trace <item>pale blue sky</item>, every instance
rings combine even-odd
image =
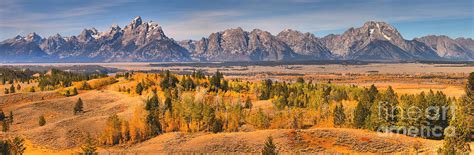
[[[385,21],[397,28],[406,39],[432,34],[439,35],[444,34],[453,38],[460,37],[474,37],[474,0],[347,0],[343,1],[335,0],[92,0],[0,0],[0,40],[35,32],[45,37],[58,33],[64,36],[77,35],[82,29],[94,27],[101,31],[105,31],[113,24],[117,24],[122,27],[127,24],[136,16],[141,16],[146,22],[151,20],[160,24],[168,36],[177,40],[188,39],[198,39],[202,37],[207,37],[210,33],[220,31],[229,28],[241,27],[248,31],[256,28],[263,29],[275,34],[286,28],[294,29],[315,34],[319,37],[332,33],[341,33],[351,27],[358,27],[368,20]]]

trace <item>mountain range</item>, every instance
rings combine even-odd
[[[333,34],[322,37],[318,37],[311,33],[304,33],[296,30],[286,29],[276,35],[263,30],[257,29],[246,31],[241,28],[235,28],[213,33],[199,40],[189,40],[177,41],[166,36],[161,26],[153,22],[144,22],[140,17],[136,17],[129,24],[122,28],[117,25],[113,25],[106,32],[100,32],[94,28],[84,29],[79,35],[66,37],[58,34],[44,38],[35,33],[31,33],[25,36],[18,36],[0,42],[0,62],[144,62],[183,61],[287,61],[310,60],[354,60],[387,61],[434,60],[455,60],[470,61],[474,60],[474,41],[470,38],[462,38],[452,39],[446,36],[439,36],[431,35],[409,40],[404,39],[396,28],[384,22],[369,21],[359,28],[350,28],[342,34]]]

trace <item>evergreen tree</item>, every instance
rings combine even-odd
[[[0,140],[0,154],[4,155],[8,155],[11,154],[10,151],[10,147],[9,147],[10,145],[8,140]]]
[[[6,117],[3,111],[4,110],[0,110],[0,121],[6,120],[5,119]]]
[[[15,93],[15,88],[13,84],[10,86],[9,94],[10,93]]]
[[[354,116],[353,120],[354,124],[354,127],[359,128],[363,128],[365,125],[365,121],[370,112],[367,108],[363,101],[359,101],[354,111]]]
[[[142,92],[144,88],[143,87],[142,83],[141,82],[137,84],[135,90],[136,93],[140,95],[142,95]]]
[[[262,150],[262,155],[276,155],[278,154],[277,149],[274,143],[273,144],[273,139],[270,135],[265,142],[264,147]]]
[[[146,105],[145,109],[148,111],[148,115],[146,119],[148,125],[151,131],[152,135],[157,135],[162,133],[162,126],[160,122],[160,115],[159,100],[157,94],[153,93],[153,96],[149,99],[146,101]]]
[[[346,117],[344,112],[344,108],[342,104],[338,105],[337,104],[333,112],[334,118],[334,125],[336,126],[340,126],[344,124],[345,122]]]
[[[466,93],[467,97],[472,98],[470,99],[474,100],[474,72],[470,73],[470,74],[468,78],[468,82],[466,86]]]
[[[65,95],[67,97],[71,96],[70,95],[70,91],[68,90],[66,90]]]
[[[468,154],[471,152],[469,142],[471,141],[472,135],[473,119],[471,108],[473,108],[474,101],[472,97],[473,93],[474,83],[474,73],[471,73],[468,80],[468,83],[466,87],[466,95],[464,96],[457,102],[454,115],[450,123],[449,130],[445,130],[445,137],[442,150],[440,151],[444,154]]]
[[[97,146],[97,142],[88,134],[87,135],[84,145],[81,146],[82,154],[87,155],[92,155],[99,154],[95,151],[97,150],[96,144]]]
[[[73,96],[78,95],[78,91],[76,87],[74,87],[73,90],[72,95],[75,95]]]
[[[21,88],[20,84],[17,84],[16,90],[19,91],[21,90]]]
[[[83,112],[83,102],[81,98],[79,98],[74,107],[74,114],[78,114]]]
[[[3,120],[2,123],[2,130],[3,132],[7,132],[9,129],[9,124],[7,120]]]
[[[9,94],[9,89],[5,88],[4,89],[4,94]]]
[[[43,115],[42,114],[39,118],[38,122],[39,124],[39,126],[44,126],[46,123],[46,121]]]

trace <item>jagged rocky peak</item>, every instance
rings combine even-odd
[[[447,36],[443,35],[435,36],[437,35],[430,35],[419,38],[415,38],[414,40],[421,42],[427,45],[437,52],[438,55],[445,58],[455,59],[459,59],[468,60],[473,58],[473,54],[474,53],[469,50],[469,46],[464,45],[462,41],[460,41],[454,40]]]
[[[321,42],[314,34],[306,32],[307,33],[303,33],[299,31],[290,29],[285,29],[277,35],[278,38],[283,41],[296,53],[305,56],[310,56],[307,58],[314,59],[327,59],[332,57],[331,54],[330,50],[325,47]]]
[[[131,20],[130,26],[132,29],[136,28],[142,24],[142,20],[140,16],[135,17],[132,21]]]
[[[43,38],[34,32],[29,34],[25,37],[25,40],[32,42],[34,42],[38,44],[41,43],[41,42]]]
[[[371,40],[387,40],[393,42],[397,42],[399,43],[404,40],[399,32],[393,27],[387,23],[378,21],[369,21],[365,23],[362,27],[354,29],[350,29],[347,34],[353,34],[362,35],[362,38],[365,38]]]
[[[86,42],[93,40],[99,37],[99,33],[97,29],[93,28],[89,29],[85,29],[79,34],[77,38],[81,41]]]

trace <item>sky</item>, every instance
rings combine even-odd
[[[116,24],[123,28],[136,16],[141,16],[144,21],[152,21],[162,26],[166,35],[176,40],[193,39],[198,39],[209,36],[209,34],[231,28],[241,27],[249,31],[256,28],[268,31],[275,35],[287,28],[313,33],[320,38],[330,33],[339,34],[351,27],[359,27],[369,20],[386,22],[397,28],[405,39],[411,39],[427,35],[446,35],[452,38],[463,37],[474,38],[474,0],[0,0],[0,40],[11,38],[17,35],[26,35],[31,32],[35,32],[44,38],[58,33],[63,36],[77,35],[85,28],[96,28],[100,31],[107,31],[111,25]]]

